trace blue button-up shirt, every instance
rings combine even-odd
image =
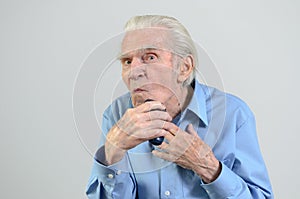
[[[200,177],[190,170],[185,169],[173,163],[163,160],[152,155],[151,151],[156,148],[151,143],[145,142],[128,151],[123,159],[114,165],[106,166],[102,164],[104,156],[104,148],[103,146],[97,151],[91,175],[86,192],[88,197],[92,199],[104,199],[109,198],[132,199],[136,198],[145,199],[155,199],[164,198],[181,199],[186,198],[190,199],[211,198],[219,199],[224,198],[236,198],[240,199],[261,198],[273,198],[271,186],[265,165],[260,151],[256,133],[256,129],[254,116],[250,109],[243,101],[236,97],[218,90],[201,84],[196,81],[193,97],[187,107],[173,122],[183,130],[191,123],[200,137],[211,147],[214,154],[221,164],[222,168],[221,172],[217,179],[209,184],[205,184]],[[114,101],[104,112],[102,124],[103,139],[111,128],[124,114],[128,108],[132,108],[132,105],[129,92]]]

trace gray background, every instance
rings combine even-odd
[[[216,64],[223,80],[225,90],[240,97],[248,103],[256,115],[258,134],[261,147],[269,172],[276,198],[296,198],[300,196],[298,189],[299,167],[299,127],[298,123],[300,103],[299,87],[299,55],[300,49],[299,40],[300,30],[299,1],[294,0],[208,1],[204,0],[176,2],[172,0],[158,1],[143,1],[137,0],[119,1],[63,0],[41,1],[1,0],[0,5],[0,91],[1,95],[0,112],[0,162],[0,198],[85,198],[84,191],[90,171],[92,158],[86,151],[78,138],[72,115],[72,95],[73,85],[81,64],[95,46],[121,31],[126,20],[133,15],[142,14],[165,14],[175,16],[186,26],[195,40],[204,46]]]

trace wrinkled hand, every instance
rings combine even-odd
[[[187,133],[175,125],[171,123],[166,123],[165,128],[169,131],[165,136],[169,143],[163,142],[158,148],[161,150],[153,150],[152,153],[156,156],[171,162],[173,162],[184,168],[192,170],[201,177],[204,182],[208,183],[214,181],[219,175],[221,170],[221,166],[219,162],[214,155],[212,151],[208,145],[202,141],[200,137],[199,137],[191,124],[187,128]]]
[[[133,148],[139,144],[150,139],[157,137],[163,136],[168,132],[164,128],[165,123],[172,120],[171,116],[166,112],[164,111],[166,107],[157,101],[153,101],[142,104],[135,108],[128,109],[123,116],[112,128],[108,133],[105,145],[105,152],[107,163],[105,164],[109,165],[121,160],[127,150]]]

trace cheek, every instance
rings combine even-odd
[[[149,70],[149,74],[148,75],[149,79],[150,79],[155,82],[164,84],[169,85],[171,85],[177,82],[177,73],[174,69],[170,67],[165,66],[163,67],[152,68],[152,70]]]
[[[122,72],[122,79],[125,84],[129,90],[129,82],[128,73],[126,72]]]

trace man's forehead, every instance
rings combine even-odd
[[[159,51],[162,52],[167,51],[165,52],[170,52],[170,50],[168,49],[161,48],[156,46],[152,46],[153,45],[149,46],[143,46],[139,48],[130,50],[128,51],[121,52],[120,56],[119,56],[120,58],[127,57],[134,54],[141,54],[147,52],[153,52],[151,51],[155,52]]]
[[[135,30],[127,32],[126,33],[122,41],[121,50],[123,52],[128,52],[140,49],[155,48],[169,49],[169,44],[168,40],[169,36],[166,31],[165,29],[160,29],[154,28],[156,29],[150,28],[145,28],[147,29]]]

